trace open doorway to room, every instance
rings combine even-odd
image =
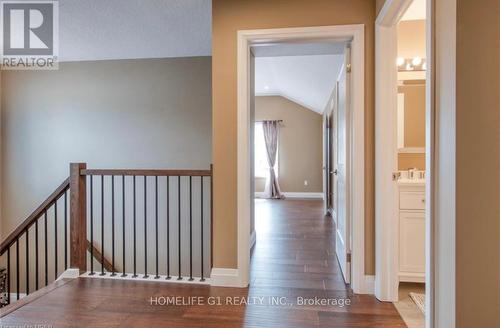
[[[298,42],[290,44],[257,45],[252,48],[254,59],[254,97],[252,102],[253,122],[253,169],[255,197],[251,242],[253,247],[251,262],[251,280],[254,284],[270,286],[285,284],[289,287],[312,289],[333,288],[346,290],[350,279],[350,270],[347,255],[351,251],[344,241],[348,240],[347,185],[345,155],[347,147],[346,123],[348,72],[349,42]],[[342,172],[339,179],[332,178],[334,167]],[[342,192],[342,196],[337,198],[337,191]],[[263,269],[272,264],[274,269]],[[340,129],[333,129],[332,122]],[[332,155],[342,152],[343,156]],[[339,214],[337,208],[343,208]],[[337,227],[345,228],[341,232]],[[336,234],[345,234],[341,238]],[[342,134],[337,137],[338,130]]]
[[[427,72],[426,0],[408,0],[395,11],[389,2],[383,9],[377,21],[378,55],[378,89],[386,95],[378,95],[376,137],[377,176],[381,177],[376,183],[376,246],[377,273],[376,286],[376,294],[379,299],[393,302],[409,328],[425,327],[426,303],[426,278],[429,274],[425,240],[429,238],[426,226],[426,201],[429,185],[426,181],[427,170],[426,165],[426,133],[429,123],[426,118],[427,90],[428,78]]]

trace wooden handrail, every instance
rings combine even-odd
[[[0,255],[2,255],[12,243],[42,215],[44,211],[51,207],[69,188],[69,177],[44,201],[44,202],[23,221],[1,244],[0,249]]]
[[[84,169],[80,171],[80,175],[96,175],[119,176],[197,176],[195,177],[204,176],[212,176],[212,170],[180,170],[150,169]]]

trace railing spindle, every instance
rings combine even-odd
[[[189,237],[190,245],[190,252],[189,256],[190,262],[190,276],[189,281],[193,281],[192,259],[192,176],[189,176],[189,204],[190,208],[189,213],[189,223],[190,239]]]
[[[48,232],[47,227],[48,225],[47,223],[48,219],[47,212],[45,209],[44,216],[44,234],[45,236],[44,241],[45,255],[44,260],[45,264],[44,268],[45,278],[45,286],[49,285],[48,284]]]
[[[201,196],[201,201],[200,199],[201,207],[200,213],[201,219],[200,218],[201,226],[201,242],[200,246],[201,250],[200,249],[201,259],[201,277],[200,281],[205,281],[204,276],[204,229],[203,224],[204,226],[203,213],[204,201],[203,179],[204,181],[203,176],[200,177],[201,183],[201,188],[200,186]]]
[[[178,276],[177,280],[182,280],[181,271],[181,176],[179,176],[178,179]]]
[[[167,224],[167,275],[166,279],[168,280],[171,279],[170,272],[170,214],[170,184],[170,176],[167,176],[167,205],[166,209],[167,219],[166,226]]]
[[[7,249],[7,304],[10,304],[11,298],[10,300],[11,285],[10,260],[10,244]]]
[[[104,175],[101,175],[101,271],[100,275],[103,276],[105,275],[104,268],[105,259],[104,258],[105,249],[104,244]]]
[[[35,224],[35,290],[38,290],[39,286],[39,264],[38,245],[38,219],[36,219]]]
[[[16,238],[16,288],[17,300],[21,299],[20,298],[20,281],[19,277],[20,273],[19,264],[19,238]]]
[[[134,174],[133,179],[133,236],[133,270],[134,272],[132,277],[135,278],[137,277],[136,270],[136,177]]]
[[[159,276],[159,268],[158,257],[159,259],[158,253],[159,249],[158,244],[158,176],[155,176],[155,245],[156,249],[155,253],[156,257],[156,274],[155,279],[161,278]]]
[[[122,267],[123,269],[121,277],[125,277],[127,276],[126,271],[126,265],[125,267],[126,261],[126,240],[125,242],[126,234],[125,236],[126,231],[125,212],[125,175],[122,175]]]
[[[67,239],[68,235],[67,216],[67,190],[64,194],[64,267],[66,271],[68,267],[67,261],[68,263],[68,256],[67,252],[68,248],[68,244]]]
[[[95,274],[93,268],[94,257],[93,252],[94,247],[93,230],[93,177],[91,174],[90,179],[90,240],[90,270],[91,268],[89,275],[93,275]]]
[[[58,235],[57,216],[57,199],[54,204],[54,233],[55,231],[54,240],[54,252],[55,250],[54,259],[54,279],[57,279],[58,275]]]
[[[29,295],[29,229],[26,229],[26,295]]]
[[[111,175],[111,204],[112,210],[111,208],[112,232],[112,271],[111,276],[116,276],[115,269],[115,194],[114,196],[115,188],[114,183],[115,177]]]
[[[147,176],[144,176],[144,267],[145,273],[143,277],[144,278],[148,278],[149,276],[147,273],[147,222]]]

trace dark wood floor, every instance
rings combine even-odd
[[[251,287],[243,289],[133,281],[122,281],[102,279],[79,278],[60,287],[0,319],[0,324],[4,326],[45,324],[55,327],[406,327],[392,304],[379,302],[373,296],[354,295],[344,283],[334,253],[334,228],[330,219],[322,217],[321,202],[293,200],[281,201],[267,201],[257,200],[256,209],[257,244],[253,252],[251,267]],[[192,296],[199,297],[203,305],[151,305],[150,298],[180,296],[185,303]],[[331,303],[350,302],[349,306],[321,305],[298,305],[298,297],[324,300]],[[244,298],[255,304],[229,305],[228,301],[236,302]],[[222,306],[208,305],[208,301],[221,302]]]

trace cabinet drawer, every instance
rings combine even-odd
[[[424,210],[425,208],[425,192],[411,191],[404,191],[400,192],[400,209],[405,210]]]

